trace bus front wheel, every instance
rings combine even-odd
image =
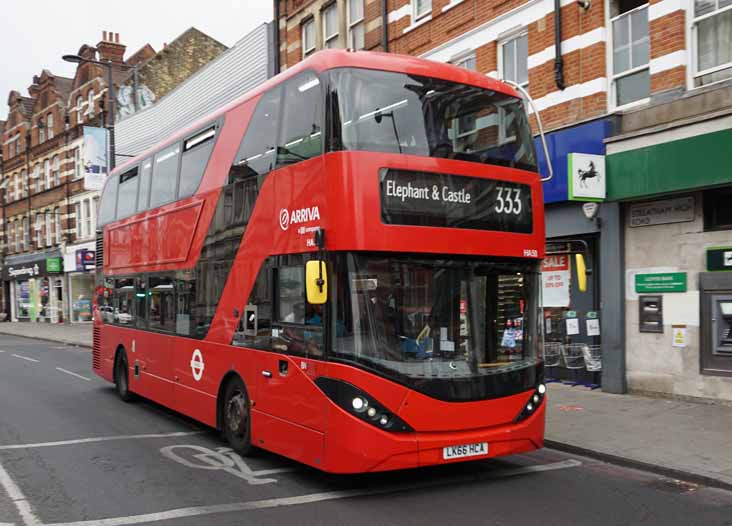
[[[125,402],[131,402],[135,396],[129,391],[129,368],[126,353],[124,349],[120,349],[117,354],[114,370],[114,379],[117,393],[121,400]]]
[[[240,378],[233,378],[227,385],[224,393],[223,406],[223,434],[230,446],[238,453],[243,456],[248,455],[252,452],[251,437],[250,408],[250,404],[247,392],[244,384]]]

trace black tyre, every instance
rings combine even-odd
[[[224,391],[222,411],[222,430],[225,438],[233,450],[243,456],[251,455],[253,449],[251,441],[250,403],[245,386],[241,379],[237,378],[233,378],[228,383]]]
[[[118,396],[125,402],[133,402],[134,396],[129,389],[129,368],[126,353],[124,350],[118,352],[114,368],[114,379]]]

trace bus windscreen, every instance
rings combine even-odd
[[[329,72],[329,109],[333,126],[330,150],[358,150],[407,154],[460,160],[537,171],[537,165],[531,132],[522,101],[514,97],[483,88],[439,79],[392,72],[351,68],[342,68]]]

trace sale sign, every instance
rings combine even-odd
[[[542,269],[543,307],[569,307],[570,303],[570,282],[571,276],[569,255],[550,255],[543,260]]]

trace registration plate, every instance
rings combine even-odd
[[[484,455],[488,454],[488,442],[481,442],[483,443],[468,444],[443,447],[443,459],[446,460]]]

